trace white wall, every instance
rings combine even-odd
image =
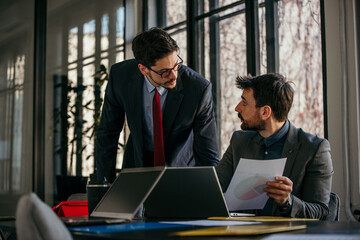
[[[351,219],[351,215],[346,210],[350,203],[349,195],[354,203],[359,197],[359,183],[358,179],[359,171],[358,165],[359,143],[359,126],[358,122],[359,118],[359,96],[356,64],[354,24],[354,1],[340,0],[324,0],[325,9],[326,59],[327,65],[327,91],[328,127],[329,139],[332,151],[331,151],[335,173],[333,179],[333,186],[332,190],[340,196],[341,202],[341,211],[340,220],[345,221]],[[347,183],[350,182],[352,191],[347,191]],[[350,179],[346,178],[349,174],[350,170]]]

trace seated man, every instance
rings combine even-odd
[[[297,128],[286,119],[293,101],[294,90],[281,74],[267,74],[256,77],[238,77],[236,81],[239,88],[243,90],[242,99],[235,109],[242,122],[241,126],[242,130],[233,133],[229,146],[216,169],[223,192],[227,189],[238,164],[240,158],[255,159],[268,159],[287,158],[283,176],[276,176],[274,181],[268,181],[265,190],[269,198],[263,210],[259,210],[258,215],[297,217],[302,218],[316,218],[321,219],[329,213],[328,205],[330,197],[333,170],[330,152],[330,146],[328,141]]]

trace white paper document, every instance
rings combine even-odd
[[[275,176],[282,176],[286,161],[286,158],[270,160],[254,160],[241,158],[226,192],[225,193],[225,199],[230,211],[252,209],[263,209],[268,199],[268,197],[263,190],[266,186],[266,181],[273,181]]]

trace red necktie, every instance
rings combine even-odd
[[[154,154],[154,166],[164,166],[165,164],[165,159],[164,146],[163,135],[162,118],[160,101],[159,94],[156,88],[154,89],[153,108],[153,132]]]

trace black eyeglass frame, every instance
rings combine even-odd
[[[164,72],[160,73],[154,70],[150,67],[146,67],[157,74],[163,78],[163,79],[168,77],[171,73],[171,71],[178,71],[181,67],[183,63],[183,59],[178,55],[177,56],[180,60],[180,62],[177,62],[174,67],[163,71]],[[165,73],[165,77],[164,75]]]

